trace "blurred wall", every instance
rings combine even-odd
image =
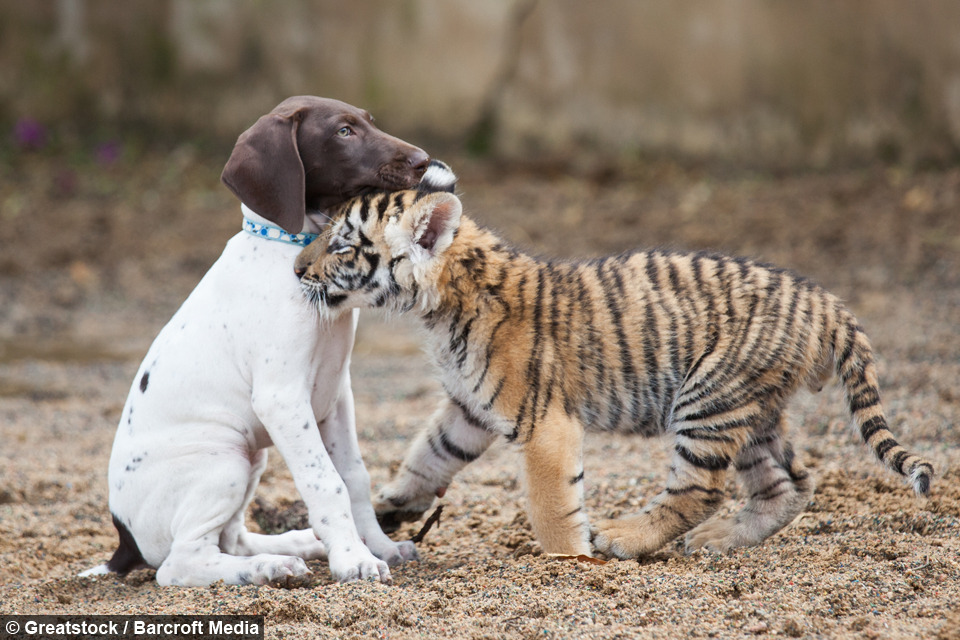
[[[6,127],[27,116],[69,134],[97,124],[140,127],[159,135],[201,135],[229,141],[287,95],[307,93],[338,98],[371,109],[383,129],[425,143],[465,144],[477,152],[522,157],[657,154],[724,159],[760,165],[817,165],[879,158],[889,161],[953,161],[960,143],[960,2],[953,0],[475,0],[91,0],[0,0],[0,120]]]

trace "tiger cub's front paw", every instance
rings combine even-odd
[[[591,542],[596,550],[605,554],[623,559],[629,559],[653,553],[663,546],[668,538],[661,529],[657,527],[647,514],[640,514],[616,519],[607,519],[596,522],[591,528]]]
[[[399,529],[403,523],[416,521],[422,518],[425,512],[433,506],[435,499],[434,495],[424,495],[412,497],[404,495],[391,484],[383,488],[373,500],[374,509],[379,524],[384,533],[391,533]]]

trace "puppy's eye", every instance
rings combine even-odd
[[[336,131],[338,136],[344,138],[349,136],[353,134],[353,130],[349,127],[345,126]]]

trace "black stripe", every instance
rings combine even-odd
[[[780,435],[775,432],[764,435],[762,437],[758,437],[759,434],[755,434],[750,442],[751,447],[767,445],[780,439]],[[779,420],[779,415],[776,419]]]
[[[675,488],[667,487],[666,492],[670,495],[683,495],[694,492],[700,492],[713,495],[724,495],[724,491],[722,489],[712,488],[706,488],[700,485],[695,484],[680,488]]]
[[[368,218],[371,207],[371,200],[369,194],[364,194],[361,198],[360,206],[359,211],[360,218],[362,223],[366,223]]]
[[[367,286],[376,274],[376,271],[379,265],[380,255],[376,253],[363,253],[362,255],[368,260],[368,272],[361,278],[357,287],[358,289]]]
[[[693,430],[709,430],[718,433],[744,427],[750,426],[759,420],[759,416],[755,416],[751,418],[744,418],[725,421],[713,424],[686,427],[686,429]],[[690,418],[684,417],[681,422],[690,422]],[[723,413],[706,416],[709,418],[718,415],[723,415]],[[677,421],[680,422],[679,418]]]
[[[669,324],[668,329],[668,353],[670,357],[670,365],[669,370],[661,370],[662,394],[659,400],[661,411],[661,424],[666,425],[676,388],[678,377],[684,375],[681,371],[681,352],[678,325],[678,316],[689,318],[693,317],[692,314],[686,313],[682,300],[682,291],[677,268],[674,261],[677,257],[672,256],[667,259],[670,287],[666,293],[677,309],[676,313],[668,313]],[[668,296],[661,294],[661,300]]]
[[[427,438],[428,444],[434,455],[438,458],[443,459],[445,457],[437,446],[431,433]]]
[[[327,294],[325,297],[326,306],[331,307],[335,307],[341,304],[347,299],[347,295],[343,294]]]
[[[405,210],[404,202],[403,200],[404,196],[404,192],[400,191],[402,192],[397,192],[394,198],[394,207],[397,211],[401,212]]]
[[[543,297],[545,285],[544,272],[541,268],[538,272],[537,287],[534,304],[533,322],[534,340],[527,366],[527,377],[529,381],[528,390],[519,409],[516,421],[517,427],[521,427],[528,410],[530,414],[530,431],[526,437],[531,437],[536,421],[536,415],[539,402],[542,361],[542,331]]]
[[[373,242],[363,233],[362,229],[358,229],[358,237],[360,241],[361,247],[368,247],[373,246]]]
[[[734,411],[743,407],[736,405],[721,397],[711,401],[702,406],[696,412],[681,416],[675,416],[675,420],[687,422],[711,420],[709,419]]]
[[[643,357],[648,389],[648,406],[660,407],[660,379],[663,372],[659,370],[659,365],[657,358],[661,345],[655,305],[662,306],[662,295],[659,280],[659,268],[656,263],[656,254],[651,253],[646,256],[645,272],[651,287],[649,299],[645,300],[643,332]]]
[[[673,514],[682,524],[686,531],[693,528],[693,524],[689,521],[685,515],[676,509],[671,506],[666,504],[661,503],[656,506],[667,511]]]
[[[692,440],[705,441],[728,442],[732,443],[736,441],[733,437],[726,435],[713,432],[707,428],[694,428],[690,429],[678,430],[676,434]]]
[[[477,459],[480,454],[468,452],[451,442],[448,438],[445,432],[441,430],[439,433],[440,442],[444,449],[452,456],[465,462],[471,462]]]
[[[574,294],[576,279],[572,266],[566,265],[561,275],[565,301],[565,310],[561,325],[563,329],[562,345],[564,346],[564,359],[567,360],[573,353],[570,347],[575,344],[574,335],[575,329],[579,331],[574,322],[576,307],[576,299]],[[575,376],[563,374],[572,373],[571,368],[568,363],[562,370],[560,384],[561,403],[567,416],[573,416],[578,408],[580,393],[583,388],[578,388]]]
[[[858,393],[850,398],[849,403],[851,412],[856,412],[871,407],[875,406],[880,403],[879,391],[874,387],[872,387]]]
[[[734,276],[727,274],[725,270],[730,261],[719,256],[715,261],[717,268],[717,275],[721,288],[727,294],[727,306],[726,315],[731,320],[743,319],[743,326],[739,328],[738,341],[727,349],[727,356],[718,366],[702,375],[680,395],[689,397],[676,403],[675,409],[680,409],[697,401],[702,393],[694,393],[701,389],[722,388],[734,377],[743,372],[746,367],[750,366],[754,354],[761,345],[765,345],[767,334],[774,329],[772,325],[764,323],[746,354],[741,353],[750,335],[753,323],[759,320],[755,315],[760,298],[755,294],[750,296],[750,303],[747,312],[741,316],[734,313],[732,291],[747,282],[748,278],[744,276],[742,270],[745,265],[740,264],[741,274],[741,282],[734,283]],[[699,361],[694,370],[700,366]]]
[[[721,456],[713,456],[713,455],[702,457],[697,456],[683,446],[679,445],[674,448],[679,456],[693,466],[713,472],[726,470],[730,463],[729,457]]]
[[[458,369],[462,369],[468,356],[469,350],[469,337],[473,323],[476,318],[472,317],[464,325],[458,334],[451,331],[451,353],[459,353],[456,361]]]
[[[432,480],[427,475],[413,468],[408,465],[404,464],[404,468],[405,468],[407,472],[422,479],[427,480]]]
[[[583,481],[584,479],[584,471],[582,471],[569,482],[573,485]]]
[[[854,348],[856,335],[854,331],[852,331],[849,319],[842,328],[846,330],[847,343],[841,353],[837,355],[836,362],[836,368],[838,372],[842,369],[851,356]],[[841,328],[838,327],[837,334],[838,335]],[[837,338],[835,338],[835,345],[837,341]]]
[[[769,351],[759,367],[755,367],[753,374],[749,376],[745,382],[746,385],[751,385],[776,365],[782,365],[784,358],[784,351],[787,346],[794,347],[800,343],[792,332],[799,315],[795,312],[799,304],[801,291],[791,279],[790,283],[793,287],[787,311],[785,315],[778,317],[777,327],[779,334],[776,347],[771,351]],[[783,285],[783,274],[777,274],[781,276],[777,283],[778,287]],[[781,321],[785,321],[785,326],[780,327]],[[789,357],[785,358],[789,361]]]
[[[564,518],[567,518],[579,513],[582,509],[583,508],[578,506],[577,508],[568,513],[564,515]]]
[[[791,482],[791,478],[787,477],[785,478],[781,478],[767,486],[761,490],[753,493],[750,497],[751,500],[764,500],[769,499],[766,495],[771,493],[775,489],[786,483]],[[776,495],[781,495],[781,493],[777,493]]]
[[[454,396],[448,393],[448,397],[455,407],[459,409],[465,421],[471,426],[487,431],[491,430],[485,422],[470,411],[467,406]]]
[[[887,425],[885,419],[881,416],[876,416],[863,423],[861,427],[861,435],[865,443],[869,441],[871,437],[881,430],[886,429]]]
[[[906,450],[898,452],[892,461],[891,466],[900,472],[901,474],[906,475],[905,471],[903,469],[903,464],[910,455]]]
[[[525,270],[521,275],[518,283],[517,284],[517,296],[516,296],[518,305],[517,312],[517,317],[524,317],[525,315],[526,300],[524,294],[527,282],[527,274]]]
[[[596,273],[601,285],[607,308],[614,326],[615,333],[620,345],[623,334],[620,311],[616,305],[616,301],[613,297],[613,289],[604,272],[606,261],[601,260],[596,262]],[[607,403],[609,411],[608,428],[615,428],[619,425],[623,411],[623,404],[619,393],[620,387],[611,375],[610,385],[607,390]],[[622,386],[626,386],[627,381],[626,370],[621,367],[623,375]],[[620,356],[622,365],[623,357],[622,345]],[[607,362],[605,357],[602,362]],[[607,369],[603,368],[604,374]]]
[[[875,452],[878,458],[882,460],[886,454],[893,448],[899,446],[896,440],[892,438],[888,438],[878,443],[875,448]]]
[[[502,390],[506,381],[506,377],[500,379],[495,388],[493,393],[486,403],[483,406],[484,410],[490,410],[493,406],[495,402]]]
[[[576,272],[576,281],[578,286],[577,299],[581,329],[579,333],[579,351],[578,355],[581,390],[592,389],[594,393],[587,393],[583,395],[583,412],[592,417],[599,416],[600,407],[597,398],[604,396],[606,392],[605,371],[599,364],[601,357],[598,351],[602,349],[594,323],[594,313],[590,293],[590,289],[584,281],[583,265]]]
[[[763,456],[748,463],[743,464],[735,463],[735,469],[739,472],[745,472],[750,470],[754,468],[769,458],[769,456]]]
[[[384,194],[379,199],[377,206],[378,217],[378,221],[382,221],[385,214],[388,208],[390,199],[388,195]]]
[[[765,501],[769,501],[781,496],[790,492],[790,489],[783,489],[770,494],[755,497],[756,500]]]

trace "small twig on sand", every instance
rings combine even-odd
[[[413,543],[418,544],[422,541],[427,533],[435,524],[439,525],[441,514],[444,506],[440,504],[428,518],[421,529],[410,539]]]

